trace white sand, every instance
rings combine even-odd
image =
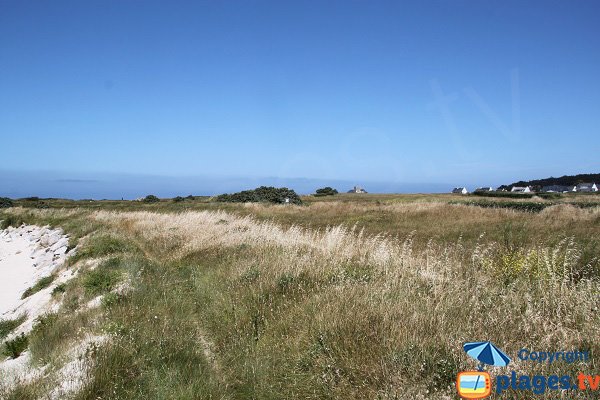
[[[0,319],[15,319],[21,316],[25,316],[25,321],[4,340],[8,340],[21,333],[29,333],[36,319],[47,312],[56,310],[59,305],[51,296],[52,290],[59,284],[68,280],[74,276],[73,272],[68,270],[62,271],[50,286],[24,299],[20,299],[26,289],[33,286],[41,278],[58,272],[64,264],[67,256],[68,238],[59,230],[24,225],[18,228],[11,227],[0,232]],[[5,359],[0,357],[0,386],[13,383],[17,381],[27,381],[43,371],[43,368],[29,368],[29,352],[25,352],[16,359]]]
[[[0,319],[13,319],[23,315],[26,320],[5,339],[10,339],[21,333],[29,333],[38,317],[48,312],[57,311],[61,302],[51,296],[52,291],[57,285],[73,278],[76,272],[63,266],[67,256],[68,239],[61,231],[33,226],[22,226],[0,231]],[[79,390],[84,384],[92,364],[87,355],[90,346],[99,346],[108,340],[108,336],[88,336],[71,348],[65,355],[65,363],[58,371],[50,372],[48,366],[40,366],[32,365],[30,352],[25,351],[16,359],[0,358],[0,393],[11,388],[16,384],[29,382],[48,373],[53,373],[58,385],[48,392],[47,399],[54,400],[66,398]],[[56,277],[50,286],[24,299],[20,299],[24,291],[35,284],[41,278],[55,273]],[[100,306],[102,295],[88,302],[87,308]],[[119,290],[127,290],[125,286]]]
[[[2,315],[18,306],[22,294],[31,284],[37,272],[32,259],[34,243],[31,242],[28,237],[17,234],[0,235],[0,315]]]
[[[34,285],[41,278],[50,275],[64,264],[69,238],[62,234],[63,231],[24,225],[18,228],[10,227],[6,230],[0,232],[0,319],[17,318],[20,314],[26,314],[32,311],[43,303],[48,303],[49,299],[42,295],[46,292],[49,296],[48,288],[21,301],[21,296],[26,289]],[[56,286],[57,280],[52,286]]]

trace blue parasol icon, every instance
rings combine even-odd
[[[493,344],[489,341],[484,342],[475,342],[465,343],[463,347],[465,352],[470,356],[480,362],[479,369],[482,372],[484,364],[495,366],[506,366],[510,363],[511,359]]]

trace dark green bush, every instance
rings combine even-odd
[[[142,200],[146,203],[155,203],[160,201],[160,200],[157,196],[153,195],[148,195]]]
[[[177,202],[182,202],[186,199],[180,196],[178,196],[172,199],[174,200],[172,201]]]
[[[8,208],[13,206],[14,205],[13,201],[9,198],[5,197],[0,197],[0,208]]]
[[[473,196],[486,197],[507,198],[531,198],[536,194],[532,193],[525,193],[505,192],[474,192],[470,194]]]
[[[325,187],[323,188],[317,189],[316,192],[315,196],[319,197],[324,196],[332,196],[338,194],[338,192],[336,189],[329,187]]]
[[[3,354],[14,359],[19,357],[24,350],[28,348],[28,338],[23,333],[11,340],[5,342]]]
[[[600,203],[588,202],[557,203],[555,202],[551,203],[527,202],[507,202],[477,201],[471,201],[467,202],[450,202],[450,204],[463,204],[471,206],[476,206],[486,208],[501,208],[514,209],[518,211],[531,212],[539,212],[548,207],[560,204],[570,205],[575,207],[584,208],[600,207]]]
[[[286,199],[289,199],[289,203],[294,204],[302,204],[300,197],[293,190],[286,188],[279,188],[262,186],[253,190],[248,190],[232,194],[223,194],[216,197],[215,201],[226,202],[266,202],[278,204],[284,204]]]
[[[0,339],[4,338],[11,332],[19,326],[25,321],[25,316],[21,316],[20,318],[14,319],[4,320],[0,320]]]

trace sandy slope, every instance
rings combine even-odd
[[[68,246],[68,238],[59,230],[24,225],[18,228],[11,227],[0,232],[0,319],[14,319],[24,315],[26,320],[5,339],[8,340],[20,333],[28,333],[39,316],[54,309],[59,305],[52,300],[51,292],[56,285],[71,278],[73,273],[67,270],[60,273],[51,286],[40,291],[24,299],[20,299],[24,291],[35,284],[39,279],[57,272],[65,263]],[[8,383],[33,377],[40,371],[31,370],[28,366],[29,362],[29,352],[25,352],[15,360],[0,357],[0,386]]]
[[[32,257],[36,244],[30,240],[29,236],[23,236],[13,231],[12,234],[8,233],[4,235],[0,235],[0,275],[3,279],[0,279],[0,315],[2,315],[18,306],[23,292],[29,287],[34,280],[37,272]]]

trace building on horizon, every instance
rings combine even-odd
[[[546,185],[548,186],[544,186],[541,188],[541,192],[552,193],[563,193],[575,191],[576,187],[575,186],[559,185]]]
[[[457,187],[452,190],[453,195],[454,194],[467,194],[469,193],[467,189],[468,188],[462,187]]]
[[[364,194],[368,193],[365,189],[357,185],[352,188],[354,189],[349,190],[348,193],[351,193]]]
[[[597,192],[598,190],[597,185],[594,183],[579,183],[574,189],[574,191],[581,192]]]
[[[531,190],[530,186],[520,187],[514,186],[516,187],[512,187],[511,192],[518,193],[530,193],[531,191]]]

